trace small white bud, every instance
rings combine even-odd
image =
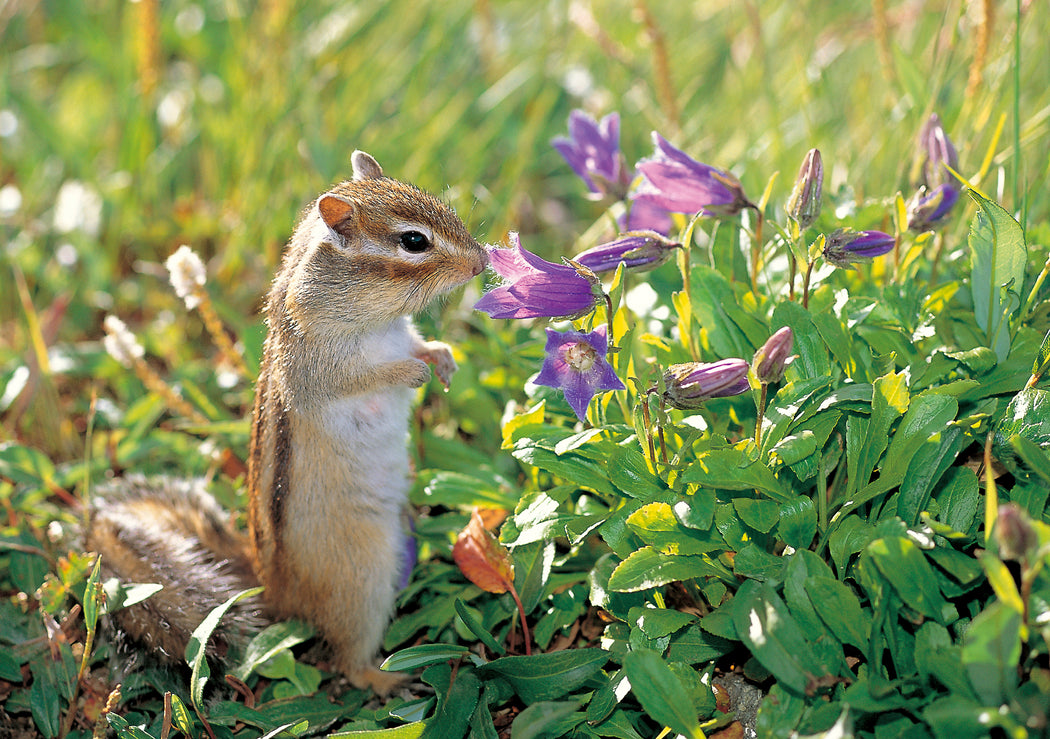
[[[196,307],[200,301],[197,293],[199,288],[203,287],[206,281],[206,271],[203,263],[199,256],[187,245],[182,245],[166,260],[165,265],[169,272],[171,283],[177,295],[184,300],[187,308],[192,309]]]
[[[122,320],[110,314],[104,321],[103,326],[106,332],[104,339],[104,345],[108,353],[125,367],[130,367],[135,361],[144,355],[144,350]]]

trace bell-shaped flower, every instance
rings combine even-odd
[[[627,268],[632,268],[640,271],[652,269],[663,263],[673,251],[681,245],[668,239],[655,231],[639,231],[623,234],[614,241],[591,248],[577,255],[573,261],[583,265],[596,273],[614,271],[621,262]]]
[[[709,216],[722,218],[733,216],[748,207],[755,207],[747,198],[738,179],[730,173],[696,161],[654,132],[653,137],[656,149],[654,155],[639,162],[636,169],[643,175],[643,180],[629,196],[635,203],[642,202],[655,205],[667,211],[693,214],[701,212]]]
[[[585,420],[587,408],[592,397],[600,390],[621,390],[626,388],[604,356],[608,349],[607,329],[604,323],[591,332],[582,332],[571,329],[563,332],[548,328],[544,362],[540,372],[534,381],[537,384],[561,389],[566,400],[581,421]]]
[[[921,170],[920,186],[932,189],[944,184],[954,184],[956,180],[948,168],[958,170],[959,164],[957,151],[947,134],[938,115],[933,112],[920,131],[918,144]]]
[[[663,375],[664,391],[663,398],[674,407],[685,410],[697,409],[705,401],[712,398],[736,396],[749,389],[748,374],[749,364],[743,359],[733,358],[710,363],[691,362],[669,366]]]
[[[791,354],[793,347],[793,333],[790,327],[785,326],[775,332],[755,354],[751,365],[759,382],[763,384],[768,384],[778,382],[782,379],[786,368],[793,358]]]
[[[580,110],[573,110],[570,114],[568,123],[569,137],[557,137],[550,143],[562,155],[573,170],[583,179],[594,198],[609,195],[616,199],[621,199],[625,196],[631,177],[625,165],[623,156],[619,148],[619,114],[614,112],[603,117],[600,122]]]
[[[669,235],[673,225],[671,213],[655,203],[645,200],[630,200],[629,209],[625,216],[621,216],[618,221],[621,231],[654,231],[663,235]]]
[[[493,318],[523,318],[549,317],[577,318],[589,312],[604,298],[598,278],[586,268],[554,264],[543,259],[522,248],[518,233],[510,233],[511,248],[494,248],[489,251],[491,267],[504,279],[504,284],[486,293],[475,305],[475,309],[487,313]]]
[[[958,200],[960,193],[955,187],[949,184],[942,184],[927,193],[926,188],[920,188],[907,204],[908,229],[917,233],[933,230],[944,224]]]
[[[829,262],[838,267],[848,269],[858,262],[866,261],[890,252],[894,247],[895,240],[893,236],[879,231],[856,231],[849,229],[839,229],[827,237],[823,253],[824,258]]]
[[[787,214],[797,222],[800,228],[805,229],[815,221],[821,210],[822,190],[824,172],[821,154],[815,147],[808,152],[797,176],[793,189],[786,206]]]

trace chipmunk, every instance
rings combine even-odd
[[[266,301],[268,329],[255,396],[248,469],[248,536],[229,530],[219,506],[194,485],[164,485],[152,491],[144,484],[94,508],[87,542],[119,579],[169,584],[179,596],[131,607],[122,624],[131,635],[179,657],[191,631],[207,611],[241,588],[264,584],[263,603],[270,617],[303,619],[315,625],[333,649],[335,666],[356,686],[388,693],[404,676],[380,671],[374,663],[394,607],[405,542],[402,518],[412,477],[407,444],[410,407],[415,392],[434,372],[446,387],[457,365],[447,344],[420,339],[409,315],[484,271],[488,254],[449,207],[416,187],[384,176],[375,158],[357,150],[352,154],[353,179],[336,186],[309,205],[293,234]],[[192,602],[197,597],[201,602],[163,611],[169,601]],[[169,556],[168,562],[153,563],[154,555]],[[195,588],[190,599],[178,591]]]

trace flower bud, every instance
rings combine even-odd
[[[959,165],[957,151],[946,133],[938,115],[933,112],[924,125],[919,136],[919,146],[921,161],[921,180],[918,185],[928,188],[934,188],[940,185],[954,183],[955,179],[948,168],[958,170]]]
[[[790,327],[785,326],[773,334],[763,346],[759,348],[753,359],[752,364],[755,374],[760,383],[766,384],[778,382],[782,379],[786,368],[793,358],[791,354],[793,346],[793,333]]]
[[[1038,536],[1027,514],[1015,503],[1006,503],[999,508],[995,531],[999,547],[999,555],[1004,560],[1023,561],[1038,547]]]
[[[669,366],[662,377],[665,386],[664,399],[674,407],[685,410],[696,409],[705,401],[711,398],[735,396],[744,392],[750,387],[747,378],[749,366],[745,360],[734,358],[711,363],[688,362]]]
[[[672,241],[654,231],[638,231],[624,234],[618,239],[612,242],[594,247],[579,254],[572,260],[597,273],[615,270],[621,262],[628,268],[643,270],[653,269],[663,263],[675,248],[679,248],[680,244]]]
[[[814,148],[808,152],[801,167],[795,182],[794,187],[786,206],[788,215],[796,221],[803,230],[815,221],[821,210],[823,171],[822,157],[818,149]]]
[[[868,260],[886,254],[894,248],[895,240],[893,236],[879,231],[855,231],[848,229],[838,229],[827,237],[823,253],[824,258],[837,267],[849,269],[854,263]]]
[[[950,184],[942,184],[927,193],[926,188],[921,188],[911,199],[907,205],[908,229],[917,233],[932,230],[943,224],[953,208],[959,197],[959,191]]]

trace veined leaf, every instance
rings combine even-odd
[[[478,669],[483,673],[494,673],[508,681],[526,704],[554,700],[572,691],[600,672],[610,655],[605,650],[594,648],[581,648],[524,656],[513,656],[498,658]]]
[[[684,736],[696,739],[703,737],[691,697],[683,684],[659,654],[651,650],[644,649],[628,652],[623,661],[625,671],[630,681],[632,690],[646,712],[659,723]]]
[[[1027,249],[1022,229],[1006,210],[972,190],[967,190],[979,207],[970,227],[969,242],[972,260],[971,287],[977,324],[985,332],[988,346],[995,351],[1001,363],[1009,353],[1010,337],[1006,317],[1020,306],[1019,291],[1023,283],[1027,256]]]

